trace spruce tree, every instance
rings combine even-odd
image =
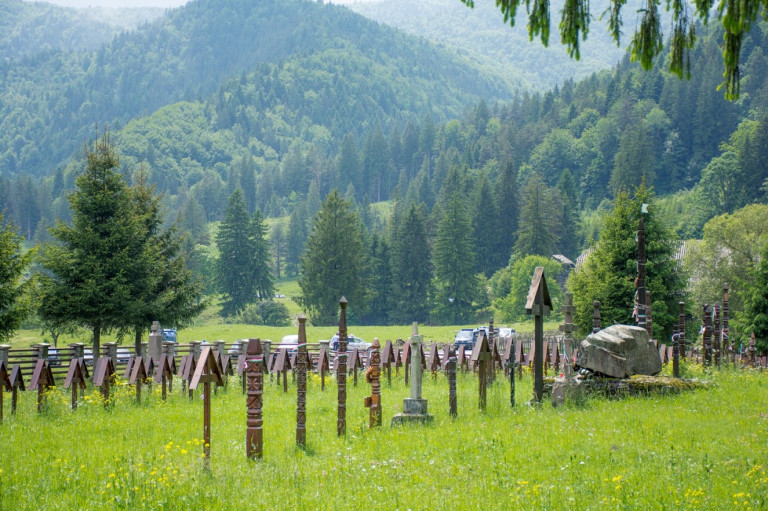
[[[5,223],[4,215],[0,214],[0,266],[0,341],[7,343],[26,317],[29,311],[29,291],[33,281],[21,278],[32,259],[33,251],[23,251],[22,243],[23,239],[16,234],[12,226]]]
[[[497,259],[494,263],[497,268],[503,268],[508,264],[515,242],[519,216],[519,206],[517,176],[512,162],[508,161],[503,167],[494,187],[494,199],[498,212],[498,231],[496,235],[497,247],[495,251]]]
[[[424,211],[424,205],[411,204],[407,212],[399,223],[393,243],[392,256],[392,295],[393,309],[391,317],[395,324],[409,324],[415,321],[424,322],[428,319],[429,309],[428,301],[432,272],[431,252],[426,227],[426,215]]]
[[[243,310],[245,306],[258,300],[268,299],[274,293],[272,276],[269,266],[268,244],[261,214],[257,208],[252,219],[248,214],[242,192],[237,188],[230,197],[225,218],[219,228],[216,239],[219,252],[216,275],[218,288],[224,295],[222,310],[223,315],[233,315]]]
[[[653,320],[655,336],[659,338],[668,338],[677,319],[677,303],[684,298],[686,278],[674,258],[676,245],[671,232],[656,214],[652,201],[652,193],[642,185],[635,190],[634,198],[622,190],[614,201],[613,210],[605,218],[598,243],[581,268],[570,275],[566,286],[573,293],[576,310],[574,318],[581,334],[586,334],[591,330],[593,303],[596,299],[601,302],[600,311],[604,323],[637,324],[632,315],[634,306],[635,280],[637,273],[637,243],[636,238],[642,203],[650,204],[644,218],[646,247],[646,289],[651,292]]]
[[[300,259],[303,252],[307,235],[306,222],[303,203],[296,205],[290,216],[286,238],[285,270],[287,275],[298,275]]]
[[[390,248],[384,237],[374,234],[371,239],[370,256],[371,278],[371,299],[370,312],[366,317],[367,323],[378,325],[388,324],[392,311],[394,296],[392,290],[392,272],[390,252]]]
[[[42,252],[42,298],[38,313],[50,324],[76,323],[91,330],[93,335],[93,354],[99,353],[101,335],[103,331],[127,326],[124,312],[131,307],[131,301],[135,295],[131,288],[145,260],[145,244],[136,241],[146,239],[146,222],[136,215],[131,193],[123,176],[119,171],[119,160],[107,133],[86,150],[86,167],[76,180],[76,189],[69,197],[73,218],[71,226],[60,221],[50,231],[56,241],[46,245]]]
[[[569,169],[564,169],[557,184],[557,191],[559,195],[558,208],[557,217],[558,215],[558,239],[557,250],[568,258],[575,259],[577,255],[578,247],[578,240],[577,236],[578,228],[578,203],[576,187],[572,174]]]
[[[474,248],[476,256],[476,265],[475,269],[477,273],[482,273],[487,276],[492,275],[498,268],[497,263],[501,258],[497,255],[499,228],[500,221],[495,201],[493,200],[490,183],[485,172],[480,175],[477,186],[473,195],[470,208],[472,215],[472,225],[474,237]]]
[[[338,190],[334,189],[327,197],[315,219],[314,225],[306,243],[306,247],[300,261],[300,276],[298,281],[301,291],[300,302],[307,311],[314,325],[333,325],[337,320],[338,300],[343,296],[347,298],[349,305],[349,320],[354,321],[362,317],[367,310],[369,299],[369,277],[368,254],[364,242],[362,225],[359,218],[354,212],[350,203],[342,198]]]
[[[438,225],[434,251],[434,300],[432,306],[433,313],[441,320],[450,324],[464,324],[472,319],[474,310],[473,305],[478,293],[479,282],[475,273],[475,255],[472,244],[472,228],[466,204],[458,192],[454,192],[444,209],[444,213]]]
[[[518,226],[517,239],[514,250],[515,255],[522,257],[529,255],[540,255],[551,258],[555,251],[557,240],[555,228],[555,213],[550,192],[544,181],[538,173],[533,173],[526,183]]]

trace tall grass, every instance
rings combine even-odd
[[[95,390],[90,388],[75,413],[68,408],[68,394],[56,389],[48,395],[44,413],[37,415],[34,392],[23,393],[18,412],[0,425],[0,509],[252,509],[256,508],[337,509],[712,509],[766,508],[768,488],[768,444],[765,440],[767,374],[751,371],[725,370],[703,375],[717,384],[712,388],[679,395],[631,398],[620,401],[595,399],[554,409],[547,402],[538,407],[522,404],[532,396],[530,375],[517,383],[517,408],[509,408],[509,383],[502,377],[489,388],[487,412],[478,411],[476,376],[459,374],[459,418],[449,416],[446,377],[425,374],[423,393],[435,418],[433,424],[391,428],[389,421],[410,393],[400,372],[390,386],[382,379],[384,425],[369,431],[363,400],[370,391],[361,374],[357,388],[349,378],[346,438],[336,437],[336,388],[331,378],[322,393],[318,375],[310,378],[307,399],[307,448],[295,448],[295,384],[284,394],[281,387],[267,379],[264,397],[264,459],[254,463],[245,457],[246,402],[236,381],[212,399],[211,472],[202,470],[202,400],[182,397],[178,384],[167,402],[161,402],[157,385],[141,405],[134,404],[132,388],[121,384],[111,407],[104,409]]]

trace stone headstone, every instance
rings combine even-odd
[[[663,367],[657,351],[645,328],[626,325],[613,325],[590,335],[580,343],[576,358],[576,365],[610,377],[625,378],[635,374],[654,375],[660,372]]]
[[[413,324],[413,334],[409,340],[410,364],[410,386],[411,394],[410,398],[405,398],[403,404],[403,412],[395,415],[392,420],[392,426],[407,422],[431,422],[433,417],[427,413],[427,400],[422,398],[421,390],[423,369],[422,362],[422,350],[423,336],[418,334],[417,322]]]

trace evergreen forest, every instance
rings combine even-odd
[[[633,258],[632,252],[604,253],[613,238],[617,247],[628,236],[642,204],[649,204],[657,245],[651,252],[668,261],[683,252],[700,266],[710,261],[698,248],[720,243],[715,222],[735,222],[768,201],[768,22],[755,23],[741,43],[740,98],[730,102],[717,87],[722,81],[722,28],[715,23],[698,27],[687,80],[667,71],[668,52],[648,71],[596,35],[584,63],[570,61],[564,48],[543,50],[522,39],[509,51],[525,55],[518,61],[504,58],[476,39],[435,37],[435,2],[426,2],[404,32],[337,5],[299,0],[197,0],[175,10],[133,12],[121,19],[78,16],[71,9],[6,0],[0,25],[0,212],[27,249],[58,243],[57,232],[74,220],[71,200],[92,150],[87,146],[107,131],[124,179],[131,187],[153,187],[164,228],[177,237],[188,269],[205,297],[222,295],[226,315],[247,313],[249,301],[221,283],[227,271],[219,248],[232,245],[238,231],[262,257],[246,267],[264,267],[270,276],[252,275],[251,303],[270,299],[275,279],[298,279],[302,303],[313,321],[332,324],[334,311],[311,301],[320,275],[347,285],[337,290],[350,298],[350,321],[371,324],[423,322],[469,324],[494,315],[507,322],[520,319],[519,284],[533,266],[547,265],[563,288],[595,288],[587,281],[565,280],[570,263],[552,263],[555,253],[581,266],[584,252],[591,249],[593,265]],[[658,262],[659,328],[672,328],[665,308],[688,296],[712,300],[717,286],[704,277],[688,280],[691,268],[676,269]],[[768,239],[758,233],[752,259],[745,259],[744,271],[760,272],[760,253]],[[733,302],[744,311],[756,305],[752,287]],[[345,218],[340,237],[325,231]]]

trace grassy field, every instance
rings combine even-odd
[[[476,377],[459,374],[459,418],[449,418],[445,376],[425,376],[423,391],[435,420],[432,425],[391,428],[389,422],[409,393],[400,373],[390,386],[382,382],[384,426],[369,431],[363,400],[370,390],[363,380],[348,392],[348,435],[340,440],[336,435],[336,388],[331,379],[323,393],[317,376],[310,379],[307,401],[307,449],[295,448],[295,384],[286,395],[277,384],[267,382],[264,397],[264,460],[250,463],[245,456],[246,404],[236,382],[212,399],[211,472],[202,470],[202,400],[183,398],[178,387],[164,404],[155,385],[148,401],[135,405],[131,388],[122,385],[112,408],[105,410],[91,388],[74,414],[63,391],[53,390],[42,415],[35,413],[35,392],[23,393],[17,415],[10,418],[7,393],[5,421],[0,425],[0,509],[374,509],[766,509],[768,489],[768,445],[766,438],[768,374],[751,371],[725,370],[704,374],[695,366],[687,371],[717,383],[712,388],[680,395],[637,398],[615,401],[595,399],[554,409],[547,403],[535,408],[522,403],[531,397],[531,379],[528,374],[517,384],[517,408],[509,408],[509,383],[502,379],[489,388],[487,412],[478,412]]]

